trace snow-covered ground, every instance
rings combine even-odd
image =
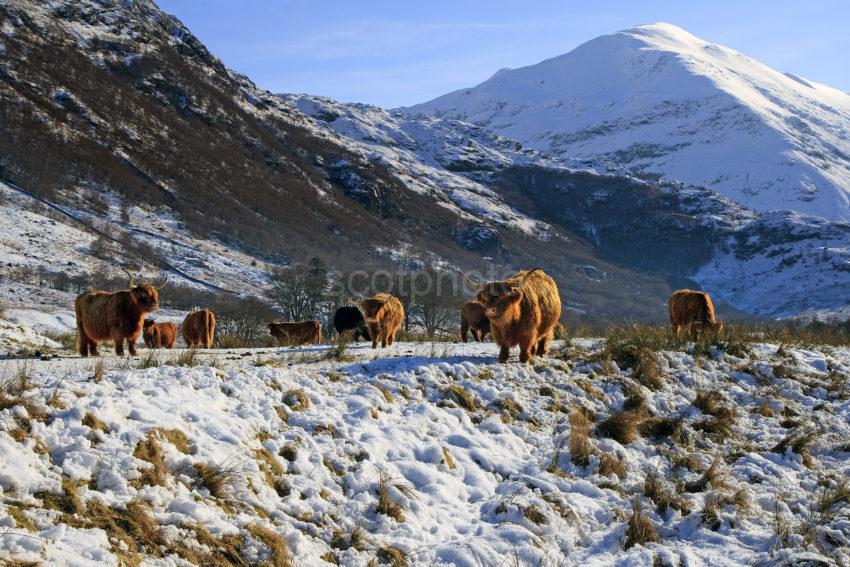
[[[32,385],[16,400],[0,400],[0,558],[70,565],[114,564],[117,558],[144,558],[144,565],[185,565],[185,559],[228,548],[249,564],[287,554],[256,529],[258,525],[282,537],[295,565],[364,565],[404,559],[409,565],[685,565],[796,564],[800,561],[846,564],[850,559],[850,492],[845,484],[850,468],[849,350],[831,348],[779,349],[774,345],[755,345],[742,359],[718,351],[709,357],[666,351],[657,357],[662,383],[656,391],[637,384],[633,371],[595,361],[599,340],[577,340],[530,365],[496,363],[494,344],[399,343],[383,351],[352,344],[341,363],[327,356],[329,347],[207,351],[188,367],[184,351],[157,352],[155,364],[144,349],[136,360],[104,356],[102,373],[94,360],[69,356],[47,361],[10,361],[0,368],[7,380],[25,373]],[[619,441],[604,436],[601,421],[624,408],[637,406],[642,419],[675,418],[681,421],[668,432]],[[658,540],[623,549],[635,500],[657,532]],[[589,463],[572,463],[569,445],[580,436],[570,423],[570,410],[591,418]],[[810,429],[815,433],[807,445],[776,449],[786,435]],[[203,482],[204,465],[221,467],[223,487]],[[659,478],[660,490],[646,490],[647,475]],[[715,391],[716,408],[695,399]],[[197,526],[204,526],[210,537],[201,539]]]

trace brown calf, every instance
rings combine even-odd
[[[722,332],[723,324],[716,320],[713,302],[706,292],[684,289],[673,292],[668,303],[668,307],[670,322],[677,335],[681,336],[683,332],[688,331],[695,334],[702,330],[709,329],[716,333]]]
[[[404,320],[404,310],[400,301],[389,293],[378,293],[360,302],[360,306],[364,316],[372,341],[372,348],[376,348],[379,338],[382,347],[392,345],[395,339],[395,335],[401,327]]]
[[[290,322],[282,322],[274,321],[268,324],[271,335],[282,345],[301,346],[301,345],[317,343],[321,342],[321,327],[319,321],[315,320],[306,320],[308,321]]]
[[[175,324],[170,322],[162,323],[157,323],[152,319],[145,319],[143,325],[143,339],[147,347],[151,349],[160,348],[172,349],[174,346],[177,334],[177,328]]]
[[[113,340],[116,355],[123,356],[124,351],[124,343],[126,339],[130,355],[137,355],[135,343],[141,333],[145,314],[154,311],[158,308],[158,289],[165,285],[156,286],[148,283],[136,285],[133,277],[128,274],[130,289],[116,292],[88,291],[81,294],[75,299],[75,309],[78,337],[78,348],[81,356],[99,356],[99,342]]]
[[[484,306],[484,313],[490,323],[490,329],[495,341],[500,347],[499,362],[508,362],[510,348],[518,345],[520,349],[519,360],[527,363],[533,354],[541,355],[545,354],[561,314],[561,302],[557,286],[554,281],[540,267],[527,271],[521,271],[505,280],[490,282],[482,286],[475,299]],[[476,285],[468,277],[464,276],[471,284]]]
[[[460,310],[461,321],[460,332],[460,337],[463,342],[467,342],[468,332],[471,330],[473,338],[478,342],[483,341],[486,336],[490,331],[490,323],[484,312],[484,306],[480,303],[476,301],[469,301],[464,303]]]
[[[182,325],[182,335],[187,345],[191,348],[200,347],[208,349],[212,348],[216,321],[214,313],[210,310],[205,308],[205,309],[193,311],[186,316]]]

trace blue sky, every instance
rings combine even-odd
[[[850,0],[765,1],[689,0],[612,1],[502,0],[413,1],[409,0],[157,0],[160,7],[181,19],[226,65],[247,75],[260,86],[275,92],[302,92],[327,96],[343,101],[366,102],[388,107],[420,103],[450,91],[478,84],[500,68],[525,66],[563,53],[596,36],[644,23],[666,20],[706,40],[726,45],[776,68],[850,92]]]

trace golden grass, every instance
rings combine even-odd
[[[613,439],[622,444],[629,444],[639,439],[639,427],[644,417],[643,412],[633,411],[621,411],[613,414],[605,420],[596,425],[596,431],[599,435]]]
[[[310,399],[305,392],[295,389],[290,389],[284,394],[282,402],[294,411],[303,411],[309,408],[311,404]]]
[[[455,470],[456,466],[455,462],[450,453],[446,447],[442,447],[443,461],[450,470]]]
[[[255,523],[245,525],[245,529],[256,539],[262,542],[269,550],[272,567],[292,567],[292,556],[285,538],[276,532]]]
[[[263,474],[267,484],[273,488],[275,488],[280,478],[285,474],[283,468],[273,455],[265,449],[259,449],[254,452],[255,459],[257,460],[260,469]]]
[[[379,478],[378,487],[378,503],[376,507],[376,512],[392,518],[400,523],[405,521],[404,506],[399,502],[393,499],[390,494],[392,486],[398,490],[403,490],[401,486],[392,484],[388,476],[382,472]]]
[[[82,420],[82,424],[94,430],[99,431],[106,433],[110,432],[109,431],[109,427],[102,421],[90,412],[86,412]]]
[[[576,465],[581,466],[585,466],[589,464],[591,454],[593,453],[593,448],[589,438],[590,428],[590,422],[584,413],[573,407],[569,415],[570,436],[569,441],[569,448],[571,461]]]
[[[625,479],[628,473],[628,465],[619,456],[606,453],[602,453],[599,457],[599,472],[604,476],[616,475],[620,480]]]
[[[153,433],[166,441],[175,447],[179,451],[184,454],[193,454],[188,438],[184,432],[177,429],[156,428],[149,430]]]
[[[633,501],[632,513],[628,521],[626,532],[626,538],[624,548],[628,549],[636,545],[644,545],[648,543],[658,542],[662,541],[650,519],[646,517],[643,512],[639,497],[636,496]]]
[[[398,548],[391,546],[384,546],[378,550],[377,557],[382,563],[391,565],[393,567],[407,567],[407,560],[405,554]]]
[[[147,485],[154,486],[164,486],[165,484],[168,472],[165,462],[164,454],[160,445],[157,439],[156,432],[152,430],[137,444],[132,456],[151,464],[152,466],[140,469],[140,477],[132,481],[130,484],[137,488]]]
[[[219,499],[229,499],[233,488],[241,477],[241,470],[237,465],[224,462],[217,464],[194,463],[193,467],[198,479],[198,483],[209,491],[210,495]]]
[[[460,407],[471,412],[481,410],[480,404],[476,400],[472,393],[458,384],[451,384],[444,392],[444,397],[452,400]]]

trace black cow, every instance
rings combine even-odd
[[[358,307],[354,306],[342,306],[337,309],[334,315],[333,324],[337,333],[341,334],[347,331],[354,330],[353,339],[358,342],[361,336],[368,341],[370,336],[362,313]]]

